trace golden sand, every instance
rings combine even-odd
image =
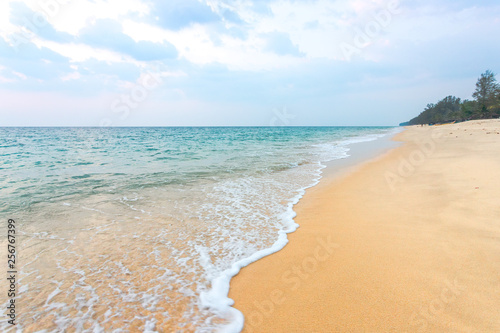
[[[281,251],[246,267],[231,282],[230,297],[235,300],[235,307],[245,314],[245,332],[500,332],[500,120],[488,120],[433,127],[411,127],[396,137],[405,144],[376,159],[359,166],[349,174],[340,178],[329,177],[307,192],[295,209],[300,228],[289,236],[290,243]]]

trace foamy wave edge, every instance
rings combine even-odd
[[[332,143],[338,146],[346,148],[344,155],[334,158],[318,162],[317,178],[314,178],[311,184],[300,189],[298,194],[288,203],[287,210],[281,215],[281,219],[285,222],[285,227],[278,231],[278,240],[271,247],[261,250],[246,258],[238,261],[232,264],[231,268],[224,271],[217,277],[211,281],[212,288],[209,291],[200,293],[200,301],[202,306],[211,309],[216,313],[229,322],[229,323],[217,328],[217,332],[222,333],[240,333],[243,329],[245,320],[242,312],[233,307],[235,301],[228,297],[231,279],[239,273],[241,269],[269,255],[276,253],[285,247],[288,242],[287,234],[295,232],[300,226],[293,220],[297,215],[293,208],[305,194],[306,190],[315,186],[319,183],[322,177],[322,171],[326,166],[324,162],[351,157],[348,153],[350,149],[347,146],[358,143],[374,141],[387,136],[393,136],[401,131],[397,128],[392,128],[385,133],[364,135],[348,138]]]

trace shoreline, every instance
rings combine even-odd
[[[349,157],[326,162],[321,174],[323,182],[320,181],[316,186],[320,186],[325,182],[323,180],[340,178],[352,172],[366,163],[381,156],[402,145],[402,143],[395,138],[406,129],[394,128],[397,129],[396,133],[391,133],[372,141],[359,142],[348,145],[349,151]]]
[[[500,164],[500,159],[490,152],[500,149],[500,138],[487,135],[500,127],[499,121],[476,121],[437,127],[412,128],[395,136],[405,141],[403,145],[335,175],[324,172],[320,184],[308,189],[294,209],[297,213],[295,220],[301,227],[288,236],[289,244],[283,249],[244,268],[231,281],[229,297],[235,300],[234,307],[245,314],[244,332],[355,331],[495,331],[500,325],[495,316],[499,303],[490,296],[500,291],[492,282],[500,267],[492,260],[483,259],[478,253],[492,253],[491,259],[500,254],[500,245],[482,238],[486,229],[500,239],[500,225],[494,223],[500,216],[494,208],[495,187],[484,190],[483,201],[465,201],[452,210],[441,211],[443,206],[457,204],[454,198],[472,183],[461,178],[471,175],[471,167],[450,172],[448,159],[456,158],[458,165],[488,166],[476,182],[485,188]],[[480,227],[474,225],[469,219],[479,215],[484,221]],[[472,257],[483,265],[468,267]],[[475,231],[475,238],[469,241],[466,234]],[[473,308],[478,306],[488,309],[478,313]],[[478,281],[483,288],[481,293],[476,290]]]
[[[19,327],[27,331],[47,329],[73,330],[78,328],[111,330],[118,328],[143,331],[147,328],[163,331],[212,331],[223,327],[227,315],[233,313],[231,332],[238,331],[238,311],[230,307],[232,301],[227,298],[230,278],[244,265],[281,248],[275,242],[279,233],[295,229],[293,206],[302,195],[301,190],[316,184],[326,161],[346,156],[351,143],[369,140],[392,132],[390,128],[276,128],[211,130],[207,129],[188,129],[193,139],[186,139],[185,130],[141,129],[123,133],[99,133],[100,139],[94,142],[94,131],[32,130],[17,129],[4,133],[7,139],[25,141],[27,156],[7,169],[7,175],[17,180],[7,208],[29,204],[30,208],[20,215],[14,207],[10,211],[22,224],[24,244],[23,257],[36,259],[27,261],[19,268],[24,272],[21,283],[25,311],[32,315],[19,317]],[[61,161],[60,166],[54,169],[51,161],[38,158],[39,149],[49,152],[52,159]],[[65,154],[71,146],[82,147],[81,154]],[[93,149],[88,151],[78,144],[91,141]],[[40,165],[35,174],[30,174],[33,165]],[[13,144],[6,152],[14,152],[19,149]],[[258,249],[268,249],[248,259]],[[33,206],[24,200],[28,195],[32,198]],[[283,233],[281,245],[289,241]],[[41,186],[28,187],[34,180]],[[88,304],[86,310],[81,312],[82,303]],[[117,281],[124,286],[120,289],[115,288]],[[207,167],[200,168],[200,158]],[[0,327],[8,328],[5,322],[0,322]],[[81,161],[89,163],[79,168]],[[37,191],[42,186],[49,191]],[[120,147],[111,143],[123,142]],[[173,172],[183,165],[181,172]],[[54,312],[55,303],[60,309]],[[152,135],[158,139],[151,142]]]
[[[228,321],[218,329],[223,332],[239,332],[243,329],[244,323],[244,314],[233,306],[233,301],[229,296],[232,279],[239,274],[242,269],[276,253],[284,249],[289,242],[289,238],[288,234],[293,234],[301,226],[294,221],[296,214],[294,208],[302,199],[309,189],[320,186],[323,183],[320,181],[326,177],[331,177],[331,173],[335,172],[337,177],[343,172],[350,170],[356,166],[360,161],[367,162],[379,153],[385,153],[394,148],[396,144],[393,137],[402,131],[398,129],[397,133],[389,133],[375,139],[364,141],[357,141],[345,144],[348,149],[348,156],[318,164],[322,167],[318,170],[317,178],[309,185],[301,189],[291,202],[289,202],[287,211],[283,214],[282,218],[288,221],[284,229],[278,231],[278,238],[272,246],[259,251],[248,257],[234,263],[231,267],[224,271],[212,281],[212,286],[210,290],[203,292],[200,296],[201,304],[208,308],[212,308],[221,314]],[[220,295],[225,295],[221,300]],[[360,140],[357,136],[354,140]]]

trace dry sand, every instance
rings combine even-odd
[[[245,314],[245,332],[500,332],[500,119],[429,127],[411,127],[396,137],[405,145],[360,166],[342,178],[329,177],[307,192],[295,209],[298,215],[295,220],[301,227],[289,237],[290,243],[281,251],[246,267],[232,280],[230,295],[235,301],[235,307]]]

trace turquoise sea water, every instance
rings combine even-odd
[[[120,328],[124,331],[188,331],[209,332],[222,328],[228,331],[239,331],[243,319],[240,313],[229,306],[230,302],[226,297],[229,279],[242,265],[281,248],[286,242],[286,233],[295,229],[292,207],[306,188],[318,182],[324,162],[349,157],[349,145],[358,142],[369,141],[394,132],[394,128],[374,127],[298,127],[212,128],[0,128],[0,190],[4,199],[0,204],[2,216],[16,219],[22,242],[19,249],[21,272],[19,285],[22,310],[19,327],[27,331],[46,330],[109,331]],[[2,321],[0,327],[5,329],[7,324]]]

